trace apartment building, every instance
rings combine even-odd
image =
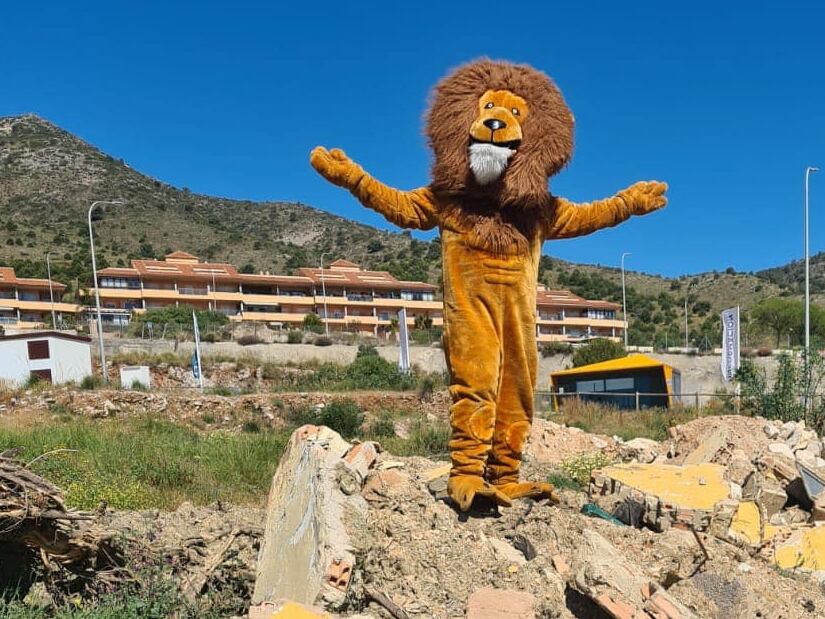
[[[621,306],[611,302],[585,299],[565,290],[550,290],[540,285],[537,294],[537,338],[539,343],[556,341],[572,343],[584,341],[595,338],[607,338],[617,341],[624,336],[625,322],[616,318]]]
[[[12,267],[0,267],[0,326],[9,329],[34,329],[52,326],[52,308],[55,313],[55,321],[59,327],[67,316],[74,316],[80,312],[79,305],[60,302],[66,289],[66,285],[52,280],[51,289],[55,301],[52,306],[51,300],[49,280],[17,277]]]
[[[387,272],[363,270],[358,264],[339,259],[325,268],[300,268],[296,276],[239,273],[233,264],[201,262],[193,255],[178,251],[167,255],[164,260],[132,260],[132,268],[108,268],[97,272],[104,323],[125,324],[132,313],[174,305],[184,305],[221,312],[234,321],[261,321],[277,328],[300,328],[307,314],[316,313],[333,329],[377,335],[388,332],[392,327],[401,308],[406,308],[408,324],[413,326],[418,315],[428,316],[434,326],[442,326],[442,303],[435,298],[437,286],[421,282],[400,281]]]
[[[418,315],[427,316],[435,328],[443,325],[443,303],[437,297],[438,287],[427,283],[398,280],[387,272],[366,270],[352,262],[340,259],[323,269],[308,267],[298,269],[296,276],[239,273],[232,264],[201,262],[193,255],[178,251],[167,255],[164,260],[132,260],[132,268],[106,268],[98,273],[104,324],[127,324],[131,314],[172,305],[184,305],[222,312],[234,321],[262,321],[276,328],[292,329],[301,327],[307,313],[315,313],[328,323],[331,330],[343,330],[380,336],[390,331],[401,308],[406,308],[408,325],[412,327]],[[624,322],[616,317],[620,306],[611,302],[587,300],[563,290],[548,290],[540,286],[537,295],[537,335],[539,342],[579,342],[598,337],[623,338]]]

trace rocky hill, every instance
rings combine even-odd
[[[141,173],[64,130],[35,115],[0,118],[0,210],[3,214],[0,230],[0,263],[32,261],[37,270],[47,250],[56,251],[57,268],[72,277],[81,277],[88,253],[86,210],[93,199],[116,197],[128,201],[128,207],[110,207],[104,215],[108,224],[99,226],[96,232],[102,262],[112,265],[128,264],[129,258],[158,256],[177,248],[210,260],[229,261],[253,271],[289,272],[295,267],[318,263],[322,251],[332,256],[346,256],[370,267],[390,270],[398,277],[437,281],[440,252],[439,244],[416,241],[405,234],[384,232],[298,203],[240,201],[194,194],[186,188],[176,188]]]

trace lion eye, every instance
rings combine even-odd
[[[512,111],[513,115],[517,116],[519,115],[519,111],[518,108],[512,108]]]
[[[491,109],[493,106],[494,105],[493,102],[488,102],[485,106],[486,109]]]

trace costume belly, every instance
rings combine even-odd
[[[517,482],[523,444],[529,430],[533,412],[533,391],[536,379],[537,358],[535,317],[536,290],[540,241],[532,241],[529,252],[502,256],[468,246],[460,233],[442,229],[445,324],[444,338],[445,352],[451,379],[450,391],[453,401],[450,411],[453,434],[450,443],[453,477],[481,476],[494,485]]]

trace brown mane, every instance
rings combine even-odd
[[[562,168],[573,155],[573,117],[556,85],[543,73],[525,65],[482,59],[460,67],[441,81],[434,89],[428,115],[426,132],[435,156],[432,172],[432,189],[446,208],[448,217],[468,221],[478,236],[489,236],[490,249],[520,241],[512,237],[528,235],[531,222],[552,215],[553,202],[548,189],[548,179]],[[477,113],[478,98],[487,90],[509,90],[525,99],[529,107],[529,113],[522,126],[524,139],[500,180],[484,188],[476,184],[469,167],[469,129]]]

